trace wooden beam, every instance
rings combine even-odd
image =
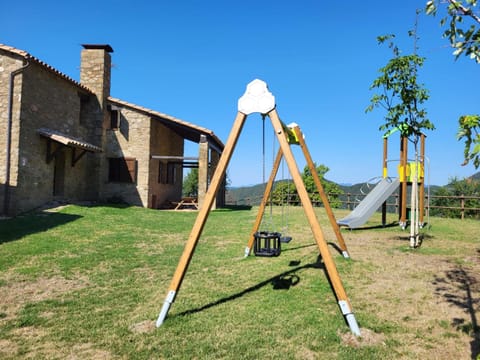
[[[186,156],[165,156],[157,155],[153,155],[152,154],[151,159],[160,160],[180,160],[182,161],[187,160],[198,161],[199,158],[198,157]]]
[[[232,155],[246,118],[245,114],[238,112],[228,139],[209,187],[205,196],[203,205],[200,209],[173,277],[162,308],[156,322],[157,327],[161,326],[167,315],[171,305],[174,301],[182,283],[197,244],[200,237],[209,214],[210,210],[219,188],[224,178],[228,164]]]
[[[47,144],[46,159],[46,163],[48,164],[55,158],[56,154],[60,152],[62,149],[62,145],[55,145],[55,149],[53,151],[53,142],[51,139],[47,139]],[[57,144],[59,143],[54,142]]]
[[[85,155],[87,151],[83,149],[81,150],[80,155],[79,153],[77,157],[76,154],[76,148],[74,147],[72,147],[72,167],[74,167],[77,162]]]
[[[352,310],[352,308],[335,264],[329,250],[308,194],[302,179],[281,123],[275,108],[268,113],[279,142],[282,151],[294,182],[305,213],[308,220],[322,258],[333,289],[342,312],[346,319],[352,331],[356,335],[360,335],[360,331]]]
[[[349,256],[347,247],[330,205],[330,203],[322,185],[313,161],[311,157],[310,153],[305,142],[303,134],[300,129],[299,126],[295,126],[293,129],[308,165],[310,172],[311,173],[318,192],[322,201],[331,225],[335,233],[338,242],[342,251],[343,257],[348,258]]]

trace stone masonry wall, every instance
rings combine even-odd
[[[81,53],[80,82],[95,93],[95,97],[91,99],[88,105],[89,111],[86,120],[88,124],[87,126],[90,130],[89,138],[103,148],[107,146],[107,137],[106,130],[109,124],[109,115],[107,107],[107,99],[110,95],[111,77],[111,57],[107,49],[84,48]],[[108,162],[105,156],[100,156],[92,163],[94,173],[97,174],[97,196],[101,198],[106,190],[103,189],[105,175],[108,176]]]
[[[23,66],[23,58],[15,56],[10,56],[4,51],[0,50],[0,215],[4,209],[7,170],[7,139],[8,117],[8,102],[10,87],[10,74]],[[15,190],[17,182],[17,168],[18,150],[16,146],[18,143],[18,121],[12,122],[12,132],[11,159],[9,187],[7,190],[11,195]],[[12,118],[18,120],[20,111],[20,107],[22,76],[18,74],[14,80],[14,90],[13,99]]]
[[[47,164],[46,158],[47,150],[47,139],[37,134],[37,129],[44,127],[61,132],[66,135],[89,141],[89,135],[88,128],[81,123],[80,112],[81,103],[78,89],[70,83],[52,74],[36,64],[32,64],[24,73],[24,82],[22,92],[22,108],[20,116],[20,129],[18,143],[18,184],[16,194],[16,200],[19,205],[18,211],[24,211],[54,199],[53,190],[55,159]],[[56,144],[54,146],[60,146],[64,154],[64,175],[63,194],[58,194],[63,198],[71,200],[92,200],[95,196],[95,185],[90,184],[97,177],[90,172],[89,162],[99,155],[85,155],[72,167],[72,148]]]
[[[150,117],[130,109],[124,108],[121,112],[120,128],[117,130],[106,129],[106,145],[104,155],[106,162],[106,166],[105,171],[102,176],[103,190],[101,195],[102,199],[107,200],[111,198],[120,198],[133,205],[144,206],[148,206],[148,174],[150,132]],[[108,182],[108,158],[117,158],[120,157],[135,158],[137,161],[137,180],[136,184],[121,183]]]

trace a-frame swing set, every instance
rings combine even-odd
[[[230,160],[248,114],[259,113],[269,117],[278,140],[280,148],[274,163],[274,167],[265,191],[264,197],[245,251],[246,257],[250,253],[259,227],[268,195],[271,190],[278,167],[283,155],[286,162],[316,242],[340,308],[353,334],[360,337],[360,330],[336,266],[330,253],[312,204],[299,171],[289,143],[298,143],[301,147],[309,166],[319,193],[327,211],[330,221],[334,229],[344,256],[348,257],[347,249],[322,187],[300,130],[298,126],[287,127],[280,119],[276,110],[274,97],[269,91],[265,82],[257,79],[247,85],[246,93],[238,100],[238,110],[235,120],[207,192],[205,196],[204,203],[200,209],[178,264],[156,323],[157,328],[162,325],[173,302],[174,302],[187,270],[209,214],[218,190],[223,180]]]
[[[258,231],[261,224],[263,215],[271,193],[273,188],[274,181],[277,175],[283,155],[281,146],[275,158],[270,176],[266,186],[256,219],[252,229],[248,243],[245,249],[245,258],[249,255],[253,247],[256,256],[277,256],[280,252],[280,244],[284,242],[278,233],[260,232]],[[297,124],[293,123],[286,126],[281,123],[289,145],[299,145],[301,148],[318,192],[324,206],[331,225],[334,231],[343,256],[349,258],[348,250],[332,210],[327,196],[324,190],[309,151],[306,145],[303,134]],[[279,237],[279,239],[270,240],[275,237]]]

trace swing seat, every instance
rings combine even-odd
[[[270,257],[279,256],[281,252],[281,244],[280,240],[281,234],[277,232],[260,231],[254,234],[254,252],[255,256]]]
[[[290,236],[281,236],[280,238],[280,242],[283,243],[289,243],[292,239],[292,237]]]

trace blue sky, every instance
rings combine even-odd
[[[413,41],[406,33],[414,26],[416,9],[424,7],[425,1],[402,0],[394,1],[322,1],[314,0],[176,1],[85,0],[80,2],[27,0],[19,2],[10,2],[2,15],[0,42],[26,51],[75,79],[79,80],[80,43],[110,44],[113,48],[112,96],[174,116],[213,130],[225,143],[236,115],[238,98],[244,94],[246,85],[255,78],[264,80],[275,97],[279,115],[285,123],[297,122],[305,134],[308,147],[315,162],[329,166],[326,178],[341,183],[357,183],[382,175],[382,133],[377,129],[383,122],[384,112],[364,113],[374,92],[368,90],[378,71],[392,56],[389,48],[376,44],[377,35],[393,33],[397,36],[396,42],[405,54],[413,52]],[[436,130],[427,132],[426,154],[429,159],[429,184],[445,185],[451,177],[463,178],[476,172],[472,165],[462,167],[463,143],[456,141],[457,122],[459,115],[479,112],[478,89],[480,66],[465,57],[455,61],[446,40],[442,39],[439,19],[420,15],[418,22],[419,54],[427,59],[420,73],[420,80],[430,92],[430,99],[425,106]],[[248,117],[228,170],[232,187],[262,182],[262,119],[256,114]],[[266,173],[270,172],[273,153],[279,147],[273,142],[271,126],[266,124]],[[392,161],[389,174],[394,176],[399,154],[398,136],[390,138],[389,157]],[[306,164],[298,148],[294,150],[300,169]],[[198,148],[189,143],[185,155],[195,156]]]

